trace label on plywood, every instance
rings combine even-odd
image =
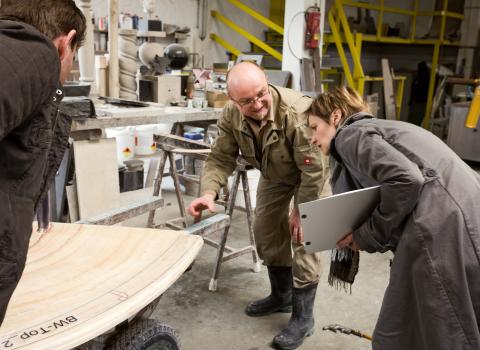
[[[23,331],[16,334],[11,335],[8,339],[2,339],[0,342],[0,348],[4,349],[21,347],[23,345],[34,343],[37,337],[45,337],[48,333],[57,331],[62,331],[78,321],[77,317],[71,315],[55,320],[51,320],[45,324],[40,325]]]

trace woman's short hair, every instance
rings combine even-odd
[[[356,91],[349,87],[335,86],[327,92],[318,95],[310,107],[309,113],[318,116],[329,124],[331,114],[337,109],[341,110],[342,116],[340,122],[341,123],[347,118],[352,115],[359,112],[365,112],[370,113],[370,108],[366,102]]]

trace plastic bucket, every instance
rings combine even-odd
[[[135,127],[135,153],[138,155],[149,155],[155,153],[156,149],[156,145],[154,141],[154,134],[157,130],[157,125],[143,125]]]
[[[135,140],[134,135],[133,128],[129,127],[118,127],[116,128],[106,128],[105,131],[107,138],[115,138],[116,140],[117,158],[118,164],[123,165],[124,160],[128,160],[133,158],[135,154]]]
[[[258,183],[261,175],[260,171],[256,169],[252,169],[247,171],[247,176],[249,187],[251,204],[252,208],[256,208],[256,198]],[[245,202],[243,189],[242,182],[240,182],[237,192],[235,205],[244,209],[246,205]],[[233,181],[233,176],[228,177],[228,187],[231,188]]]
[[[159,134],[166,135],[171,134],[172,126],[173,128],[173,123],[159,123],[161,124],[157,124],[157,128],[156,132]]]

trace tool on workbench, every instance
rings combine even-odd
[[[358,330],[353,329],[337,324],[331,324],[326,326],[325,326],[321,329],[331,331],[335,333],[339,332],[345,334],[350,335],[354,335],[358,337],[370,340],[372,340],[371,336],[362,332]]]

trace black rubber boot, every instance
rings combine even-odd
[[[277,349],[288,350],[297,348],[303,343],[304,339],[314,333],[314,324],[313,309],[316,292],[318,284],[313,284],[304,288],[293,288],[293,307],[292,314],[287,327],[274,337],[272,345]]]
[[[271,287],[271,294],[265,298],[249,303],[245,310],[246,315],[254,317],[268,315],[277,312],[292,312],[292,271],[291,267],[283,267],[267,266]]]

